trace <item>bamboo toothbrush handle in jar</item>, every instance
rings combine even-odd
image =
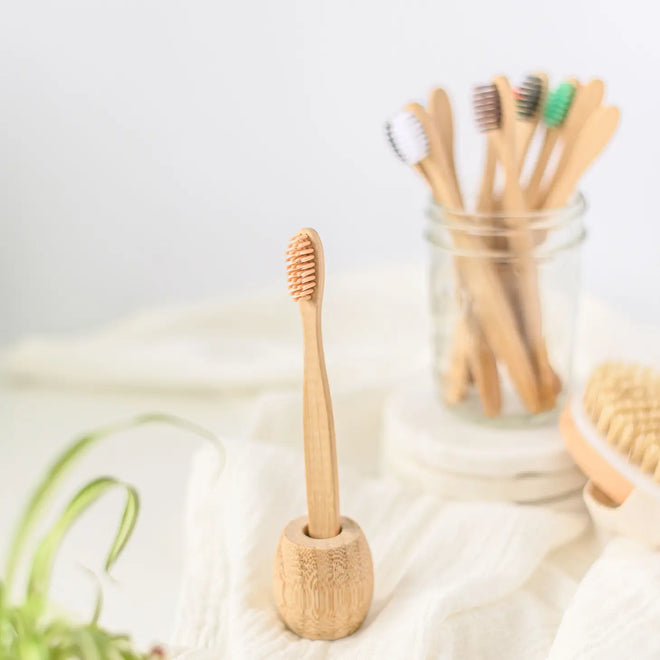
[[[496,417],[501,409],[501,400],[498,373],[495,358],[485,339],[475,315],[468,310],[463,310],[454,330],[445,385],[445,401],[450,405],[457,405],[465,396],[472,376],[480,396],[482,408],[487,417]],[[454,155],[453,120],[451,105],[448,95],[442,88],[435,88],[429,96],[428,113],[436,126],[440,139],[438,143],[444,152],[444,158],[440,159],[439,166],[448,169],[455,199],[461,200]],[[491,192],[493,180],[490,184]]]
[[[529,150],[541,117],[540,106],[547,94],[548,84],[548,75],[543,72],[537,71],[532,75],[538,81],[539,89],[539,95],[536,108],[532,117],[522,118],[517,118],[515,128],[515,144],[516,150],[515,157],[516,165],[518,172],[522,171],[524,166],[526,157]]]
[[[561,174],[553,184],[543,204],[543,208],[550,209],[559,208],[567,204],[576,189],[579,180],[586,170],[602,151],[613,135],[617,128],[620,116],[619,110],[615,106],[600,107],[587,121],[582,128],[574,143],[571,153]]]
[[[536,413],[541,411],[540,397],[533,366],[517,324],[515,314],[502,283],[492,263],[488,260],[478,261],[467,258],[458,263],[459,274],[474,302],[474,313],[494,354],[505,365],[523,403],[530,412]],[[439,144],[429,117],[425,110],[417,103],[406,105],[406,110],[412,113],[421,124],[429,140],[429,156],[423,159],[417,168],[429,182],[437,200],[453,208],[462,208],[462,200],[449,183],[446,168],[442,168],[442,148]],[[452,231],[452,237],[459,248],[480,252],[485,247],[480,238],[461,231]]]
[[[563,177],[567,164],[575,149],[575,143],[585,124],[602,105],[605,89],[603,81],[599,79],[594,79],[585,85],[577,89],[573,102],[565,121],[560,130],[562,147],[561,154],[550,183],[545,190],[538,189],[534,197],[528,197],[529,201],[536,208],[547,207],[544,202],[550,192],[557,186],[557,182]]]
[[[533,253],[534,245],[533,233],[525,226],[525,220],[510,218],[503,220],[511,230],[509,241],[512,249],[516,254],[516,264],[520,273],[517,277],[524,331],[535,363],[538,376],[543,409],[549,409],[554,405],[555,397],[556,377],[550,365],[542,329],[542,315],[538,285],[538,275]],[[504,206],[513,216],[527,211],[526,203],[519,181],[519,172],[515,158],[516,151],[512,144],[510,123],[514,115],[513,98],[509,84],[505,77],[500,76],[493,79],[500,97],[502,120],[502,129],[490,130],[488,134],[504,171],[505,183],[503,194]]]

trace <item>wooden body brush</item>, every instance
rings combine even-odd
[[[351,634],[359,628],[367,614],[373,594],[373,569],[371,555],[366,538],[357,523],[339,514],[338,476],[333,413],[323,351],[321,327],[321,310],[324,281],[324,260],[321,240],[313,229],[303,229],[292,238],[287,255],[288,288],[293,298],[299,305],[303,328],[304,354],[303,405],[303,429],[308,516],[299,518],[289,523],[282,533],[275,556],[273,573],[276,604],[287,626],[300,636],[315,639],[337,639]]]
[[[560,418],[560,429],[568,450],[580,468],[614,504],[623,504],[634,488],[638,488],[660,499],[660,376],[649,369],[634,365],[612,363],[602,365],[594,371],[585,389],[583,397],[575,397],[568,403]]]

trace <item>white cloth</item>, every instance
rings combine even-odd
[[[479,658],[532,660],[545,657],[574,584],[542,561],[549,551],[576,538],[587,526],[586,514],[557,513],[546,509],[491,503],[450,503],[406,490],[394,481],[367,478],[347,467],[340,470],[343,512],[358,522],[368,538],[374,559],[375,595],[368,618],[356,635],[336,642],[306,641],[286,630],[277,613],[272,596],[272,559],[279,535],[287,522],[305,512],[304,469],[300,452],[252,441],[226,441],[225,469],[218,477],[218,462],[208,449],[198,456],[191,487],[187,534],[187,565],[175,643],[185,647],[208,647],[208,652],[183,657],[249,659],[274,658]]]
[[[634,544],[615,542],[579,581],[597,556],[583,530],[587,514],[567,514],[544,508],[480,502],[452,504],[408,490],[391,480],[368,477],[377,471],[382,404],[394,383],[428,364],[428,327],[421,272],[417,269],[327,280],[324,325],[328,366],[335,407],[343,510],[363,527],[371,544],[376,568],[376,596],[365,626],[353,637],[333,643],[303,641],[285,631],[274,609],[270,586],[272,554],[282,527],[304,509],[300,438],[300,333],[296,311],[281,293],[258,295],[223,306],[205,306],[145,314],[90,337],[74,340],[32,339],[5,353],[6,372],[17,381],[84,387],[209,392],[255,392],[248,439],[226,440],[226,465],[221,472],[210,453],[199,457],[192,477],[187,526],[187,559],[175,642],[189,649],[182,658],[355,658],[547,658],[657,658],[660,591],[658,555]],[[636,326],[589,298],[583,306],[576,363],[579,377],[602,358],[627,358],[658,362],[657,330]]]
[[[186,391],[264,390],[276,386],[290,386],[300,382],[301,353],[299,319],[283,287],[219,304],[202,304],[146,311],[91,335],[75,338],[34,337],[23,340],[4,353],[4,372],[16,381],[84,387]],[[374,385],[382,387],[407,374],[428,368],[430,333],[425,273],[418,268],[403,267],[335,277],[328,281],[324,295],[324,341],[333,390]],[[597,361],[616,358],[639,360],[645,363],[660,363],[660,344],[657,340],[657,329],[634,323],[587,295],[580,309],[575,365],[578,378],[584,378]]]
[[[608,545],[602,555],[592,566],[584,577],[563,617],[548,660],[594,660],[631,658],[638,659],[656,659],[660,657],[660,636],[657,631],[660,621],[660,554],[630,539],[617,538]]]
[[[232,392],[296,386],[301,380],[301,331],[297,309],[283,287],[237,298],[221,304],[202,304],[145,311],[96,333],[79,338],[32,337],[21,341],[7,351],[4,357],[4,370],[10,378],[22,382],[105,389]],[[371,385],[382,387],[403,374],[426,367],[429,348],[422,274],[416,269],[404,268],[361,275],[335,277],[326,287],[324,295],[324,338],[328,368],[334,389]]]
[[[584,489],[584,500],[591,515],[604,539],[616,535],[623,535],[637,540],[641,543],[656,548],[660,548],[660,501],[643,489],[635,488],[621,505],[615,507],[609,506],[595,493],[593,484],[589,481]]]

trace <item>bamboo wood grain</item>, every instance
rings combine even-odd
[[[541,403],[534,368],[517,324],[515,313],[494,267],[486,260],[471,262],[469,258],[460,258],[458,264],[459,272],[474,303],[474,312],[488,342],[494,353],[506,367],[525,407],[531,412],[541,412]],[[429,142],[429,155],[418,164],[417,170],[426,176],[437,200],[448,208],[461,209],[463,205],[459,193],[452,188],[442,148],[430,117],[418,103],[408,104],[405,109],[415,115],[426,132]],[[454,231],[452,236],[457,247],[478,252],[484,249],[484,244],[478,237]]]
[[[501,124],[499,129],[487,131],[505,175],[505,182],[503,194],[503,207],[513,215],[503,221],[511,230],[509,241],[512,250],[516,253],[517,281],[520,300],[520,309],[525,335],[533,357],[539,381],[542,409],[550,409],[555,405],[555,375],[550,365],[542,329],[542,314],[538,286],[538,277],[536,264],[533,257],[534,241],[532,233],[525,225],[525,219],[515,218],[516,214],[524,214],[528,209],[519,181],[519,172],[515,158],[516,150],[513,133],[515,110],[512,92],[508,80],[503,76],[497,76],[493,81],[500,95],[501,111]]]
[[[481,213],[486,213],[493,210],[493,204],[494,186],[496,174],[497,160],[495,152],[492,147],[490,141],[487,141],[486,150],[486,154],[479,192],[477,200],[477,211]]]
[[[470,332],[470,327],[462,314],[451,341],[449,366],[447,370],[443,387],[445,401],[450,405],[455,405],[465,398],[471,378],[467,353],[468,345],[465,335]],[[445,154],[445,159],[449,166],[453,188],[459,189],[458,179],[456,171],[454,153],[454,136],[453,115],[450,100],[445,90],[441,88],[435,88],[430,92],[428,102],[428,113],[434,122],[441,139],[441,144]]]
[[[548,82],[548,77],[545,72],[535,71],[533,75],[540,79],[541,92],[538,109],[533,117],[527,118],[517,118],[515,125],[516,164],[519,173],[523,170],[524,164],[541,116],[541,111],[543,99],[547,96]]]
[[[549,191],[556,187],[557,181],[561,178],[571,156],[575,149],[575,141],[586,122],[602,104],[605,89],[603,81],[599,79],[594,79],[578,90],[574,99],[561,131],[561,155],[551,179],[547,187],[543,189],[539,188],[535,194],[528,192],[527,197],[532,208],[540,208],[544,206],[544,200],[548,197]]]
[[[428,113],[434,121],[442,142],[444,148],[445,156],[451,174],[452,184],[457,191],[460,189],[455,163],[454,134],[454,129],[453,114],[449,97],[445,90],[441,88],[434,88],[429,95],[428,108]]]
[[[335,432],[331,398],[327,376],[322,339],[321,314],[324,283],[324,257],[322,244],[319,235],[312,229],[302,230],[311,240],[314,249],[316,272],[316,286],[311,299],[299,301],[303,330],[304,354],[303,400],[303,427],[306,485],[310,537],[315,538],[332,538],[340,532],[338,477]]]
[[[586,441],[578,429],[567,405],[560,417],[559,427],[562,437],[571,456],[583,472],[603,491],[618,505],[623,503],[633,490],[633,484],[610,464],[604,458],[591,444]]]
[[[551,209],[565,206],[571,198],[575,191],[579,180],[587,169],[600,154],[615,132],[619,122],[620,114],[619,109],[611,105],[597,109],[583,126],[574,142],[570,156],[567,160],[561,174],[554,183],[543,203],[543,208]]]
[[[496,417],[501,413],[502,400],[499,376],[496,358],[485,337],[482,330],[472,312],[468,311],[468,321],[471,330],[465,335],[468,343],[467,357],[473,378],[479,394],[482,407],[484,414],[489,417]]]
[[[345,517],[341,518],[341,531],[336,537],[325,539],[312,539],[307,532],[307,517],[292,520],[283,531],[278,544],[273,563],[273,584],[276,605],[286,625],[299,636],[311,639],[335,640],[354,633],[360,626],[368,613],[374,590],[373,562],[368,544],[364,534],[357,523]]]
[[[368,613],[373,594],[374,582],[372,557],[365,535],[356,523],[348,518],[339,516],[339,498],[335,434],[331,400],[324,358],[321,329],[321,309],[324,285],[324,255],[321,241],[314,229],[305,229],[294,236],[287,254],[289,290],[300,308],[303,327],[304,355],[303,408],[303,429],[308,515],[290,522],[281,534],[273,561],[273,585],[276,606],[286,625],[298,635],[312,639],[334,640],[351,634],[359,628]]]
[[[497,367],[492,351],[487,344],[484,336],[478,325],[478,319],[468,310],[464,310],[455,328],[450,350],[450,363],[446,374],[445,393],[445,402],[454,406],[466,396],[471,377],[474,378],[484,412],[488,416],[496,416],[501,409],[501,400]],[[438,131],[445,158],[451,172],[451,182],[457,197],[460,197],[458,179],[455,166],[453,117],[450,100],[446,92],[441,88],[436,88],[429,94],[428,113],[433,120]]]
[[[566,140],[567,129],[570,131],[573,124],[570,118],[576,107],[577,111],[575,117],[579,115],[582,104],[580,100],[584,93],[584,89],[576,78],[571,78],[566,81],[573,85],[575,90],[567,116],[560,126],[554,127],[546,127],[542,145],[526,189],[525,194],[530,208],[537,209],[540,201],[539,196],[542,181],[551,157],[559,139]],[[587,95],[591,94],[588,89]]]

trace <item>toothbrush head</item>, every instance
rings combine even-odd
[[[408,165],[415,165],[428,156],[429,150],[428,138],[422,124],[411,111],[403,111],[385,124],[385,131],[387,139],[398,158]]]
[[[480,132],[486,132],[500,128],[502,120],[502,110],[499,92],[495,84],[490,83],[475,87],[473,94],[473,105],[476,123]]]
[[[542,79],[536,75],[528,75],[519,88],[515,91],[516,109],[519,118],[525,120],[533,120],[537,115],[541,106],[544,86]]]
[[[286,254],[288,290],[295,302],[311,299],[317,286],[316,257],[313,240],[307,230],[300,230],[290,241]]]
[[[575,84],[568,82],[562,82],[558,87],[549,94],[543,113],[545,123],[551,128],[556,128],[562,125],[567,115],[573,100],[576,90]]]

